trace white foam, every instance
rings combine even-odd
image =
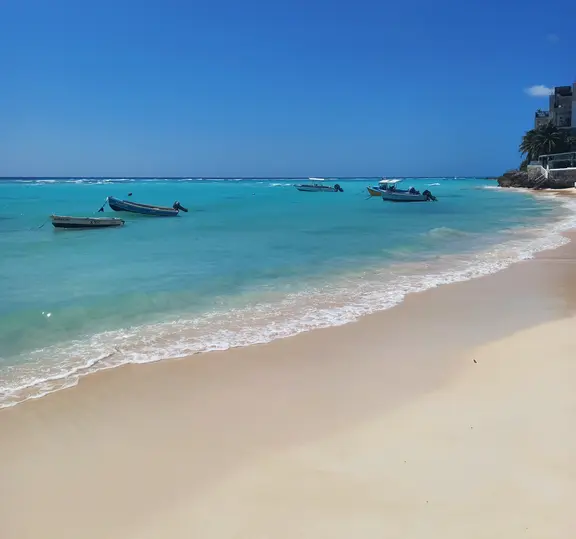
[[[528,231],[509,235],[514,238],[487,251],[471,255],[466,259],[447,256],[425,264],[413,264],[407,272],[406,267],[390,267],[343,276],[323,287],[287,295],[281,300],[220,312],[207,313],[200,316],[100,333],[89,338],[37,350],[27,355],[26,362],[11,368],[0,390],[0,407],[7,407],[76,384],[81,376],[128,363],[146,363],[199,353],[269,342],[314,329],[340,325],[357,320],[361,316],[389,308],[401,302],[408,293],[421,291],[442,285],[471,279],[494,273],[518,261],[533,257],[535,253],[563,245],[569,241],[561,232],[576,227],[576,201],[557,196],[558,201],[571,210],[570,216],[545,229]]]
[[[461,237],[470,236],[471,234],[462,230],[452,228],[448,227],[437,227],[431,229],[424,234],[428,236],[434,238],[440,238]]]

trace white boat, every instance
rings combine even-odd
[[[298,191],[309,192],[343,192],[343,190],[338,183],[333,186],[325,185],[320,182],[324,182],[324,178],[309,178],[311,184],[300,184],[294,185]]]
[[[125,221],[119,218],[97,217],[76,217],[51,215],[51,220],[54,227],[59,228],[75,229],[82,228],[99,228],[123,226]]]
[[[382,195],[382,190],[386,190],[386,186],[392,182],[398,183],[402,180],[388,180],[383,178],[379,181],[377,186],[371,186],[367,187],[368,193],[369,191],[370,196],[374,196],[379,197]]]
[[[420,202],[435,201],[437,200],[428,189],[421,193],[413,187],[406,190],[399,189],[395,186],[403,180],[397,179],[392,180],[380,180],[378,189],[383,201],[398,202]]]

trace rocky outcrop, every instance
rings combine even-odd
[[[518,170],[510,170],[505,173],[497,179],[498,185],[501,187],[529,187],[533,188],[533,183],[530,179],[527,172]]]
[[[510,170],[497,179],[499,187],[509,187],[535,189],[557,189],[574,188],[576,181],[576,169],[561,169],[559,170],[550,170],[547,180],[541,174],[531,174],[528,172],[517,170]]]

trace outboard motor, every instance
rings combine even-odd
[[[427,201],[437,201],[437,197],[433,196],[429,190],[425,190],[422,194],[426,197]]]
[[[334,187],[335,191],[338,192],[344,192],[340,185],[339,184],[335,184]]]
[[[185,212],[188,212],[188,209],[182,206],[179,202],[180,201],[176,201],[173,205],[173,209]]]

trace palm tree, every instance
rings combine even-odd
[[[547,123],[539,128],[537,131],[536,140],[536,146],[540,149],[539,156],[543,154],[551,154],[561,150],[562,143],[564,142],[565,136],[564,132],[551,123]]]
[[[524,136],[519,148],[521,154],[526,155],[528,160],[533,160],[538,158],[542,155],[554,153],[556,151],[563,151],[563,148],[566,144],[566,134],[550,122],[537,128],[529,130]]]
[[[519,147],[519,150],[522,155],[526,155],[526,161],[529,162],[537,158],[539,149],[536,143],[537,133],[537,129],[531,129],[523,136],[522,141]]]

